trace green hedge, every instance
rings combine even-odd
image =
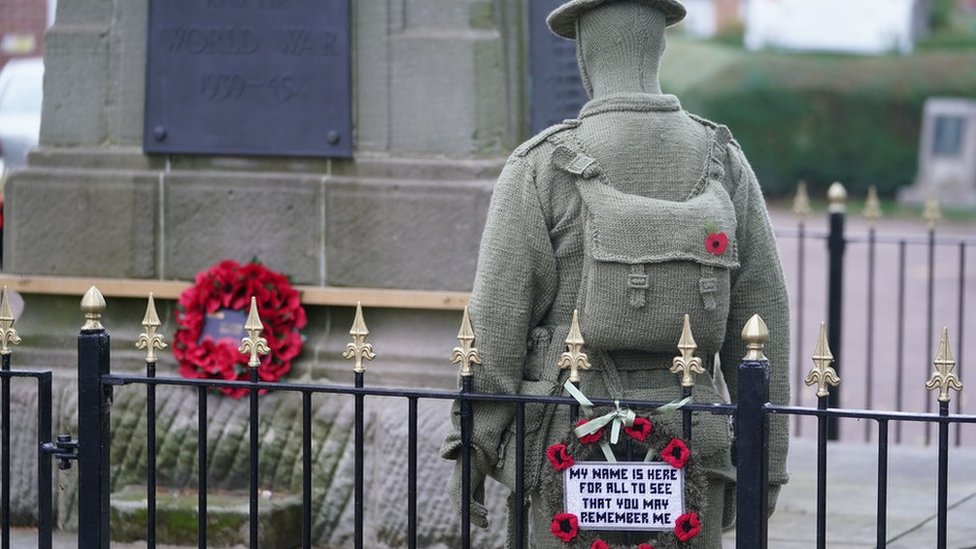
[[[867,186],[875,184],[883,195],[892,195],[899,188],[914,181],[924,101],[931,96],[976,97],[976,56],[970,51],[926,52],[909,56],[887,56],[875,57],[766,53],[748,54],[682,96],[685,107],[729,126],[746,152],[768,196],[780,196],[792,193],[798,179],[807,179],[813,193],[824,192],[832,181],[843,181],[853,196],[866,194]]]

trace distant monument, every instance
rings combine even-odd
[[[898,197],[901,202],[920,205],[933,196],[945,207],[976,209],[976,100],[957,98],[929,98],[924,107],[924,119],[919,151],[919,167],[915,182],[911,187],[902,190]]]

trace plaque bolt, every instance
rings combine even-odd
[[[339,132],[335,130],[330,130],[327,135],[327,142],[331,145],[336,145],[340,142],[341,138]]]
[[[161,141],[165,140],[167,133],[165,128],[161,126],[156,126],[153,131],[153,136],[156,141]]]

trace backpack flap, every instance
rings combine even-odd
[[[684,202],[674,202],[621,193],[598,178],[581,178],[577,181],[586,207],[584,279],[579,300],[584,319],[584,334],[590,347],[607,350],[636,349],[657,352],[672,351],[679,338],[684,314],[689,314],[699,347],[707,351],[717,350],[724,339],[730,292],[730,271],[739,267],[738,252],[735,240],[736,220],[731,200],[721,184],[710,179],[701,188],[701,193]]]

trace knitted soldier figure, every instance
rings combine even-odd
[[[510,157],[494,189],[469,310],[483,364],[475,370],[475,391],[559,396],[568,373],[557,366],[576,308],[593,369],[584,373],[580,389],[589,397],[670,401],[682,397],[679,377],[669,371],[687,313],[707,372],[696,377],[695,402],[720,402],[712,381],[717,353],[731,395],[737,391],[737,367],[746,351],[739,334],[746,321],[757,312],[769,325],[770,397],[774,404],[788,403],[789,309],[782,269],[760,187],[740,148],[725,128],[685,113],[676,97],[661,93],[657,70],[665,47],[665,27],[681,20],[686,12],[677,0],[571,0],[554,11],[547,20],[553,33],[576,41],[580,71],[590,98],[577,119],[549,128],[519,147]],[[734,471],[727,417],[695,413],[691,449],[708,479],[702,500],[701,533],[681,547],[720,548],[722,526],[731,524]],[[513,406],[478,402],[475,407],[472,465],[472,522],[484,527],[488,520],[481,500],[485,476],[492,476],[513,489],[515,470]],[[526,408],[525,485],[531,500],[532,547],[568,547],[548,532],[552,517],[539,488],[541,474],[551,474],[545,455],[546,447],[568,436],[570,421],[568,408],[529,404]],[[786,475],[788,424],[783,416],[770,417],[769,464],[770,512]],[[443,456],[458,459],[459,437],[455,432],[444,443]],[[681,413],[653,420],[680,434]],[[460,462],[450,486],[456,502],[460,499]]]

